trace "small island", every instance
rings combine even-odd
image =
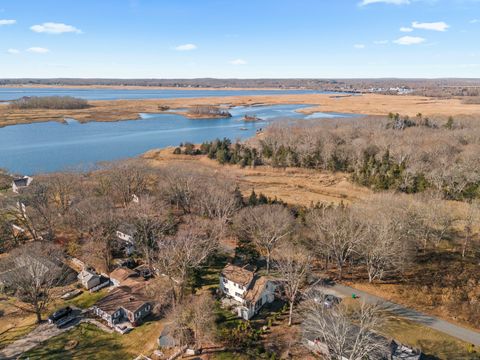
[[[212,118],[229,118],[233,116],[225,109],[218,106],[208,105],[195,105],[190,108],[185,114],[186,117],[197,119]]]
[[[263,120],[255,115],[246,115],[248,114],[244,115],[243,121],[246,122],[254,122],[261,121]]]

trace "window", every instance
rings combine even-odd
[[[235,295],[235,296],[240,297],[241,297],[241,294],[236,292]]]
[[[223,283],[227,284],[228,282],[229,281],[225,278],[222,278]]]

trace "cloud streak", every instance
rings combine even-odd
[[[198,47],[194,44],[188,43],[190,44],[185,44],[175,47],[175,50],[180,51],[189,51],[196,50]]]
[[[399,30],[402,32],[412,32],[413,30],[412,28],[408,27],[401,27]]]
[[[28,52],[33,53],[40,54],[44,54],[49,52],[49,49],[41,47],[31,47],[27,49]]]
[[[12,48],[11,48],[6,51],[10,54],[15,54],[13,55],[18,54],[20,53],[20,50]]]
[[[401,45],[414,45],[423,43],[427,40],[424,38],[420,37],[408,36],[404,36],[394,41],[394,43]]]
[[[31,26],[30,29],[35,32],[39,33],[56,34],[71,33],[75,33],[79,34],[83,32],[82,31],[71,25],[64,24],[62,23],[47,22],[45,23]]]
[[[247,63],[248,62],[243,59],[237,59],[230,61],[230,64],[235,65],[246,65]]]
[[[381,3],[385,4],[402,5],[406,5],[410,4],[410,0],[362,0],[360,4],[358,5],[362,6],[366,6],[368,5]]]
[[[415,21],[412,24],[412,28],[419,29],[435,31],[444,32],[450,27],[449,25],[442,21],[440,22],[426,22],[422,23]]]
[[[3,26],[16,24],[16,20],[10,19],[0,19],[0,26]]]

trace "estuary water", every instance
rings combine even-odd
[[[171,113],[153,114],[141,114],[142,119],[116,122],[92,122],[81,124],[74,120],[68,120],[66,124],[51,122],[17,125],[0,128],[0,167],[17,174],[32,175],[37,173],[50,172],[72,169],[87,169],[102,161],[111,161],[136,156],[154,148],[176,146],[182,142],[198,143],[226,137],[233,141],[254,136],[258,130],[281,118],[301,119],[348,117],[353,115],[330,113],[317,113],[306,116],[296,111],[308,105],[274,105],[272,106],[238,107],[230,108],[231,118],[213,119],[189,119],[183,116]],[[243,118],[245,114],[254,115],[263,120],[255,122],[244,122]]]

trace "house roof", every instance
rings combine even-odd
[[[122,308],[130,312],[134,312],[140,308],[140,307],[149,302],[147,298],[143,294],[140,287],[121,286],[111,291],[108,295],[98,301],[95,305],[96,307],[109,314],[113,314],[114,313],[121,308]]]
[[[31,181],[31,178],[26,176],[25,177],[19,178],[14,179],[13,182],[17,187],[24,187],[28,186]]]
[[[222,276],[227,279],[237,284],[244,286],[248,286],[254,278],[254,272],[250,271],[243,267],[236,266],[236,265],[229,264],[222,270]]]
[[[84,269],[78,274],[78,278],[82,281],[88,281],[93,278],[101,276],[94,272],[86,269]]]
[[[252,284],[244,295],[244,300],[254,303],[260,299],[264,289],[269,281],[269,279],[265,277],[262,276],[255,279],[254,283]]]
[[[137,274],[135,271],[125,267],[119,267],[110,273],[109,277],[114,280],[118,281],[120,283],[124,282],[126,280],[130,277],[132,276],[136,276]]]

